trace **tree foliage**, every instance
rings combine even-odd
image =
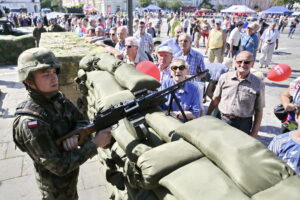
[[[182,1],[178,0],[174,0],[176,1],[172,1],[171,5],[170,3],[170,8],[174,11],[176,12],[180,10],[180,9],[183,5]]]
[[[293,5],[296,3],[300,3],[300,0],[273,0],[275,4],[275,5],[280,6],[287,6],[289,10],[290,9],[293,9]]]
[[[51,8],[51,0],[42,0],[40,1],[41,5],[41,8]]]
[[[165,0],[158,0],[156,1],[159,7],[163,9],[169,8],[168,7],[168,2]]]
[[[149,6],[152,2],[152,0],[139,0],[140,6],[143,8]]]
[[[213,8],[213,5],[208,1],[210,0],[203,0],[201,4],[199,4],[199,8],[204,8],[209,9]]]

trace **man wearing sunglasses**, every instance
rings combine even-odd
[[[135,66],[140,62],[147,60],[148,60],[147,56],[139,47],[139,41],[134,37],[127,37],[125,40],[125,52],[124,61]]]
[[[194,84],[190,82],[186,82],[183,88],[179,89],[175,94],[179,101],[181,105],[188,120],[194,119],[199,117],[200,115],[200,105],[198,89]],[[161,89],[164,89],[169,87],[181,81],[185,80],[186,76],[189,74],[188,71],[188,66],[186,62],[182,59],[174,59],[170,66],[172,79],[170,78],[166,80],[161,83],[162,84]],[[171,95],[167,96],[168,100],[162,107],[162,109],[167,110],[170,104],[171,104],[171,111],[173,112],[169,113],[174,117],[180,119],[184,119],[184,117],[180,111],[179,107],[174,100],[171,103]]]
[[[221,119],[232,126],[245,132],[253,137],[257,136],[261,122],[263,114],[263,109],[265,105],[264,87],[264,83],[259,78],[254,75],[250,73],[250,69],[254,66],[254,60],[253,55],[247,51],[243,51],[237,55],[236,60],[236,71],[228,72],[222,75],[221,76],[217,85],[211,102],[208,109],[207,114],[210,115],[214,109],[218,107],[221,113]],[[253,119],[253,115],[254,117],[254,122]]]
[[[160,45],[159,44],[159,48],[163,46],[167,46],[171,48],[173,52],[173,55],[177,54],[176,53],[181,51],[180,47],[179,46],[178,40],[179,36],[183,33],[184,30],[183,26],[179,25],[180,26],[176,26],[174,33],[175,31],[175,37],[171,38],[168,40],[164,42]]]

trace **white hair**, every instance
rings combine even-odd
[[[128,43],[130,43],[134,46],[138,46],[139,47],[140,46],[140,42],[137,38],[133,37],[127,37],[125,40],[125,44]]]

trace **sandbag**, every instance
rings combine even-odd
[[[88,80],[91,81],[92,81],[94,90],[100,91],[101,97],[105,97],[112,94],[122,91],[123,89],[116,81],[113,75],[108,72],[104,71],[94,71],[96,72],[92,72],[88,73]]]
[[[111,107],[113,105],[114,105],[118,104],[127,100],[131,100],[135,98],[133,94],[128,90],[124,90],[122,91],[116,92],[110,95],[104,96],[101,98],[96,100],[95,106],[96,104],[96,109],[99,113],[99,111],[104,111]]]
[[[176,170],[164,177],[159,181],[160,184],[168,189],[177,199],[184,200],[195,200],[199,199],[204,200],[247,200],[251,199],[245,195],[232,181],[224,172],[217,167],[209,160],[205,156]]]
[[[160,83],[154,78],[148,75],[142,73],[136,70],[131,64],[122,63],[116,70],[114,74],[116,79],[120,85],[124,88],[126,88],[133,92],[143,89],[155,90],[156,88],[160,87]]]
[[[300,190],[299,192],[300,184],[300,175],[298,174],[299,175],[292,176],[282,181],[276,185],[268,189],[263,191],[256,194],[251,198],[254,200],[264,200],[268,199],[275,200],[285,200],[283,199],[290,200],[299,200],[300,196]]]
[[[139,156],[143,154],[145,152],[151,149],[152,148],[148,146],[139,142],[136,138],[133,137],[133,134],[130,133],[126,127],[123,120],[121,120],[120,119],[118,128],[116,128],[113,132],[112,130],[112,135],[118,143],[118,144],[125,152],[129,160],[133,162],[136,162]]]
[[[79,69],[77,73],[77,77],[82,81],[86,81],[87,78],[86,73],[83,69]]]
[[[106,71],[111,73],[115,72],[115,71],[117,68],[122,62],[122,61],[116,58],[112,54],[108,53],[99,53],[101,54],[96,54],[95,57],[99,58],[99,61],[97,63],[97,67],[101,70]]]
[[[243,132],[235,128],[216,118],[209,116],[205,116],[186,123],[175,130],[180,135],[199,149],[234,181],[240,188],[243,192],[249,196],[253,195],[272,186],[294,174],[293,170],[278,158],[261,143],[257,140],[249,136]]]
[[[183,140],[179,140],[173,142],[167,143],[152,149],[146,152],[140,156],[137,162],[137,166],[141,169],[141,171],[143,178],[142,186],[147,189],[153,189],[159,187],[158,183],[159,179],[168,174],[174,170],[186,164],[196,160],[204,156],[199,150],[192,145],[187,142]]]
[[[87,72],[92,71],[95,69],[95,66],[99,59],[99,58],[96,57],[92,55],[88,55],[84,57],[80,60],[79,64],[79,68],[82,69]]]
[[[168,190],[163,187],[160,187],[153,190],[153,191],[160,200],[177,200],[176,197],[171,194],[170,193]]]
[[[169,142],[177,140],[180,138],[174,131],[177,127],[181,126],[183,123],[176,119],[170,116],[166,116],[164,112],[153,112],[155,113],[146,114],[145,118],[147,123],[165,142]]]

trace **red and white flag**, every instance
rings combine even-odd
[[[27,122],[28,129],[29,128],[31,128],[29,129],[34,128],[38,126],[38,122],[36,121],[29,121],[31,122]]]

